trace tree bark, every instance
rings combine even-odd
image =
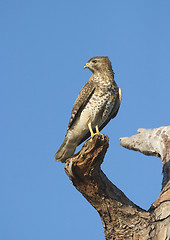
[[[106,240],[132,239],[139,240],[137,239],[144,240],[150,239],[155,240],[170,240],[170,160],[170,127],[162,127],[155,129],[138,129],[139,134],[121,139],[121,145],[129,149],[142,152],[147,155],[153,155],[162,158],[163,166],[163,173],[162,190],[157,200],[153,203],[148,211],[141,208],[128,199],[124,193],[113,184],[109,180],[103,172],[100,167],[103,161],[106,152],[109,146],[109,141],[108,136],[100,135],[96,135],[92,140],[87,140],[81,150],[76,154],[67,160],[65,168],[66,173],[69,177],[73,184],[92,205],[98,212],[101,218],[103,224]]]

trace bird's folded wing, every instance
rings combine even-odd
[[[69,130],[77,118],[81,113],[84,108],[89,101],[94,92],[95,88],[94,83],[90,81],[88,81],[81,90],[73,106],[73,107],[70,120],[69,123],[67,131],[68,130]]]
[[[120,105],[122,96],[121,89],[117,87],[114,88],[114,92],[113,105],[112,110],[108,117],[105,121],[100,127],[99,125],[99,131],[101,131],[107,124],[107,123],[117,115]]]

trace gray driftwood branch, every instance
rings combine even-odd
[[[157,200],[153,203],[148,211],[141,208],[128,199],[124,193],[113,184],[109,180],[103,172],[100,167],[102,163],[109,144],[108,145],[109,140],[107,136],[98,135],[94,137],[92,142],[89,140],[85,143],[80,152],[79,152],[69,159],[66,162],[65,170],[73,184],[91,204],[98,212],[102,221],[105,233],[105,239],[110,240],[126,239],[145,240],[149,239],[156,240],[170,240],[170,160],[170,127],[163,127],[155,129],[138,129],[139,134],[121,139],[121,145],[129,149],[142,152],[147,155],[154,155],[161,158],[163,163],[163,175],[162,190]]]

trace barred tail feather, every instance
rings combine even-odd
[[[66,136],[61,146],[55,155],[56,162],[57,161],[59,161],[64,162],[73,155],[76,149],[77,145],[76,146],[75,142],[71,141],[69,141],[67,136]]]

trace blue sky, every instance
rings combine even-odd
[[[160,194],[162,176],[161,171],[162,164],[160,159],[153,157],[148,157],[136,152],[130,151],[120,146],[119,138],[136,134],[138,128],[154,128],[169,125],[170,119],[169,107],[170,81],[170,2],[166,0],[134,1],[130,0],[114,1],[116,0],[70,1],[38,0],[22,1],[0,0],[0,81],[1,129],[0,140],[1,150],[0,173],[0,239],[7,240],[13,239],[20,240],[57,240],[73,239],[77,240],[98,239],[104,240],[103,227],[98,214],[95,210],[73,186],[64,172],[64,164],[54,162],[54,155],[64,138],[73,104],[80,90],[87,81],[91,75],[90,71],[82,69],[84,65],[92,56],[109,56],[112,63],[117,84],[121,87],[123,96],[120,110],[116,118],[103,129],[102,133],[107,134],[110,139],[110,146],[106,155],[102,168],[110,180],[138,205],[147,210]]]

